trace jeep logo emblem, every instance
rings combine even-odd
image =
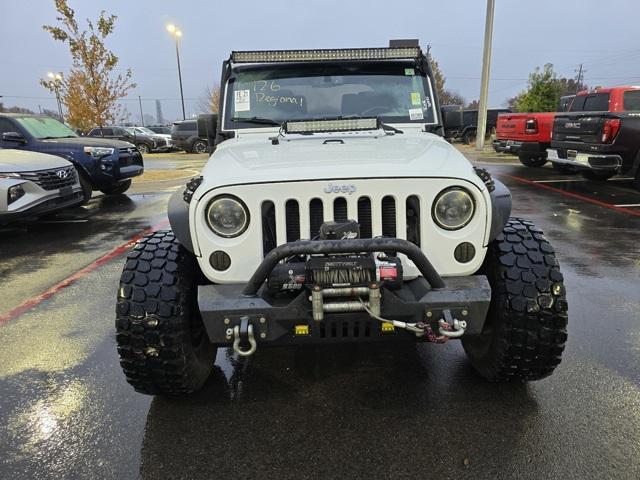
[[[354,184],[333,184],[329,183],[324,189],[324,192],[328,194],[333,193],[346,193],[350,195],[356,192],[357,188]]]

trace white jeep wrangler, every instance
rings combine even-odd
[[[508,189],[483,170],[475,169],[466,158],[442,138],[444,123],[428,61],[418,46],[402,45],[389,48],[234,52],[224,61],[216,149],[203,171],[169,202],[170,231],[160,231],[140,240],[128,256],[121,278],[117,304],[117,345],[126,379],[141,393],[178,395],[200,389],[212,370],[217,347],[232,347],[238,355],[248,356],[268,346],[322,344],[336,342],[441,342],[460,338],[472,365],[489,381],[534,380],[548,376],[560,362],[567,336],[567,305],[562,276],[553,249],[540,230],[527,220],[510,218],[511,198]]]

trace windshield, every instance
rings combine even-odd
[[[77,137],[76,133],[65,125],[57,120],[47,117],[19,117],[15,120],[23,127],[34,137],[40,139],[66,138],[71,137]]]
[[[254,122],[245,121],[253,118],[271,120],[281,123],[287,120],[297,120],[348,117],[379,117],[385,123],[436,123],[430,83],[427,77],[420,73],[413,63],[394,62],[382,64],[306,65],[237,67],[229,81],[226,94],[225,129],[261,127]]]
[[[151,131],[152,130],[145,128],[147,127],[135,127],[135,130],[139,133],[147,135],[155,135],[155,132]]]

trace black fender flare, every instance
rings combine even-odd
[[[183,191],[178,191],[171,195],[168,206],[168,217],[173,233],[180,243],[190,252],[195,253],[190,233],[189,222],[189,204],[183,200]]]
[[[505,185],[497,179],[493,178],[494,188],[490,193],[492,214],[491,219],[491,224],[489,242],[492,242],[504,228],[511,215],[512,203],[511,193]]]

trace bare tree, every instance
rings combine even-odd
[[[198,98],[197,105],[198,110],[202,113],[214,113],[218,112],[219,107],[220,93],[220,89],[217,84],[212,87],[206,85],[202,95]]]

